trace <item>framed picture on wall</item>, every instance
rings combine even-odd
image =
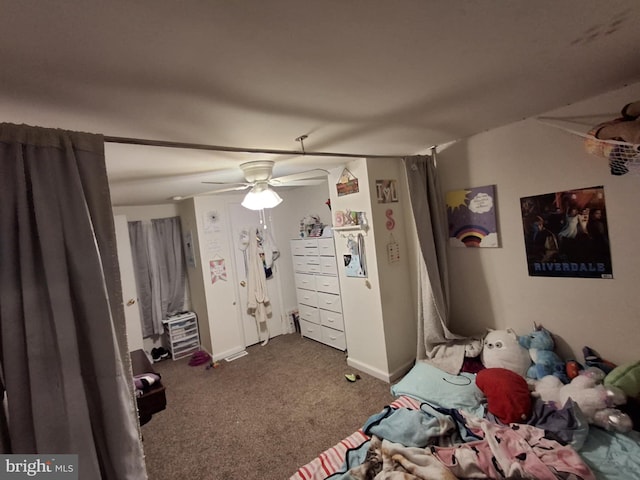
[[[524,197],[520,199],[527,264],[530,276],[592,278],[613,279],[604,189],[602,186],[591,187]]]

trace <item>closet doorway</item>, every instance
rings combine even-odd
[[[238,307],[241,326],[244,337],[245,348],[282,334],[285,321],[282,305],[282,298],[280,280],[280,274],[278,270],[278,260],[275,261],[271,277],[266,280],[268,297],[271,303],[272,314],[267,323],[269,332],[263,331],[258,332],[258,326],[255,318],[247,313],[247,304],[248,292],[247,288],[248,256],[248,249],[242,243],[243,232],[252,232],[263,231],[263,227],[260,223],[260,217],[259,212],[246,209],[238,203],[229,203],[228,208],[231,221],[231,243],[234,254],[234,260],[237,296],[239,303]],[[272,228],[271,223],[267,221],[268,228]]]

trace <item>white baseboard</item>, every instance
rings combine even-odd
[[[389,373],[370,366],[359,361],[349,357],[347,360],[347,364],[363,372],[388,383],[392,383],[404,376],[413,366],[416,360],[410,360],[400,367]]]
[[[239,354],[244,351],[245,351],[245,348],[240,346],[221,352],[215,354],[217,355],[212,355],[212,361],[219,361],[232,356]]]
[[[359,370],[372,376],[388,383],[391,383],[389,374],[386,372],[380,370],[358,361],[348,357],[347,360],[347,364]]]
[[[413,359],[403,365],[395,370],[390,374],[390,382],[392,383],[398,380],[402,377],[413,367],[415,363],[415,359]]]

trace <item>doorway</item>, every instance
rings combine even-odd
[[[251,232],[262,231],[263,227],[260,223],[260,212],[247,209],[238,203],[230,203],[228,207],[231,221],[231,241],[237,282],[236,286],[237,296],[239,300],[239,311],[241,327],[244,337],[245,348],[284,333],[283,327],[285,320],[283,313],[280,279],[277,259],[274,263],[271,276],[267,280],[267,293],[271,304],[272,314],[268,320],[266,331],[259,331],[256,319],[247,313],[247,261],[248,251],[241,246],[241,237],[244,232]],[[268,230],[272,228],[271,222],[267,221]]]

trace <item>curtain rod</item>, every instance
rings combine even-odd
[[[267,149],[245,148],[222,146],[178,142],[132,138],[112,136],[103,136],[104,142],[145,146],[155,146],[160,147],[216,151],[242,153],[256,153],[282,155],[294,155],[326,157],[365,158],[402,158],[408,155],[378,155],[325,152],[314,152],[290,150]]]

